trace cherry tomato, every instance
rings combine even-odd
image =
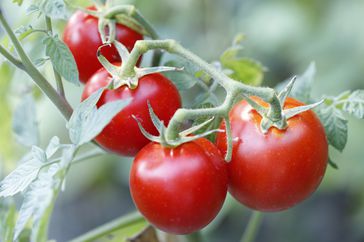
[[[229,192],[239,201],[250,208],[262,211],[277,211],[289,208],[307,198],[312,192],[316,190],[322,179],[326,169],[328,157],[328,146],[323,126],[313,111],[306,111],[288,119],[288,129],[280,130],[271,127],[266,135],[262,133],[259,126],[262,117],[245,101],[241,101],[232,109],[229,116],[231,123],[233,140],[233,150],[232,161],[228,164],[229,180]],[[226,137],[224,132],[217,135],[217,145],[221,151],[226,152]],[[303,103],[289,97],[285,103],[285,109],[303,105]],[[260,103],[266,106],[260,99],[254,98]],[[221,128],[226,127],[223,123]]]
[[[177,234],[186,234],[199,230],[204,227],[213,220],[221,208],[225,199],[227,191],[227,169],[226,164],[216,146],[206,139],[202,138],[197,140],[183,144],[175,148],[166,148],[157,143],[151,143],[146,146],[139,152],[135,158],[131,169],[130,178],[130,184],[131,194],[136,205],[139,210],[146,218],[151,223],[165,232]]]
[[[159,135],[151,120],[147,104],[148,99],[157,116],[167,124],[177,109],[181,107],[181,98],[177,89],[172,82],[161,74],[150,74],[140,78],[138,86],[134,89],[129,89],[126,85],[113,90],[105,90],[96,105],[99,107],[108,102],[123,99],[132,98],[131,103],[126,106],[122,111],[115,116],[112,120],[96,138],[97,143],[109,151],[122,155],[129,156],[133,156],[150,141],[141,133],[136,121],[131,115],[135,115],[147,131],[155,135]],[[82,96],[82,101],[100,88],[108,85],[111,80],[109,73],[103,68],[92,76],[85,86]]]
[[[79,10],[74,13],[69,20],[63,34],[63,40],[70,49],[75,59],[79,72],[81,82],[85,83],[96,71],[102,67],[96,56],[97,49],[103,44],[98,30],[98,20],[97,18]],[[116,39],[124,45],[130,51],[133,47],[136,41],[143,39],[143,36],[137,32],[121,24],[116,24]],[[121,62],[120,57],[114,46],[105,46],[100,52],[111,62]],[[96,9],[93,7],[89,7],[89,9]]]

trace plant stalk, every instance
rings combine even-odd
[[[241,240],[241,242],[254,242],[256,236],[264,214],[258,211],[253,211],[248,224]]]
[[[73,111],[72,108],[65,98],[59,95],[57,92],[50,84],[34,65],[28,56],[25,52],[21,44],[13,31],[4,17],[2,12],[0,9],[0,22],[3,27],[7,33],[15,48],[22,62],[25,71],[33,80],[39,87],[49,98],[60,111],[67,121],[71,116]],[[8,58],[9,56],[4,55]]]

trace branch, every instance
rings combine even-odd
[[[45,78],[33,64],[28,56],[25,52],[22,46],[13,31],[4,17],[2,12],[0,8],[0,23],[4,28],[13,44],[24,66],[23,70],[28,74],[39,87],[49,98],[60,111],[64,117],[68,120],[73,112],[72,108],[69,104],[64,97],[60,96],[57,92],[49,83]]]

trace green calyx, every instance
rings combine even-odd
[[[151,37],[153,39],[157,39],[159,38],[156,32],[152,27],[145,19],[137,9],[132,5],[113,5],[113,1],[108,1],[104,4],[99,1],[94,1],[96,10],[86,9],[79,9],[82,11],[97,18],[98,18],[98,25],[99,31],[103,44],[113,43],[115,39],[116,33],[116,24],[118,23],[128,27],[145,36]]]
[[[129,52],[125,46],[119,42],[115,40],[112,44],[105,44],[99,47],[97,53],[97,57],[99,61],[102,65],[109,73],[112,77],[112,82],[110,86],[112,89],[116,89],[124,85],[128,85],[128,88],[133,89],[137,88],[139,79],[144,76],[150,74],[154,73],[158,73],[170,71],[179,71],[183,70],[183,68],[163,66],[156,67],[140,68],[135,66],[137,61],[138,60],[134,60],[127,68],[120,66],[114,65],[116,64],[111,63],[102,55],[101,50],[106,46],[114,45],[118,52],[123,63],[129,63],[130,56]]]
[[[272,108],[266,109],[268,108],[263,108],[263,110],[256,109],[259,114],[263,117],[260,126],[263,133],[266,134],[271,127],[275,127],[281,130],[288,128],[287,120],[303,112],[307,111],[316,107],[321,104],[324,100],[311,104],[297,107],[288,109],[284,109],[284,105],[286,100],[289,95],[296,80],[296,76],[294,76],[283,90],[277,95],[280,105],[280,119],[276,119],[272,118]]]
[[[151,105],[148,100],[148,107],[150,116],[153,123],[159,133],[159,136],[155,136],[146,131],[137,117],[133,115],[133,119],[134,118],[138,124],[139,128],[144,136],[153,142],[160,143],[162,146],[171,148],[176,147],[184,143],[190,142],[200,138],[205,137],[215,132],[223,132],[223,130],[218,129],[210,130],[198,135],[193,135],[193,133],[201,129],[210,123],[215,118],[212,118],[200,124],[191,127],[178,133],[177,138],[172,140],[168,139],[166,132],[167,128],[164,124],[164,122],[160,120],[154,112]]]

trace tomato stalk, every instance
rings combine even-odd
[[[78,237],[72,240],[71,241],[71,242],[92,241],[93,241],[105,235],[107,235],[122,228],[135,224],[140,223],[144,221],[144,217],[139,213],[135,213],[124,216],[123,216],[103,225],[102,226],[90,231],[85,234]]]
[[[120,76],[125,79],[132,78],[135,74],[135,69],[134,67],[141,55],[142,55],[150,50],[161,49],[173,54],[179,55],[196,65],[202,70],[203,70],[225,88],[227,94],[224,102],[219,106],[206,109],[179,109],[171,119],[166,131],[166,138],[171,141],[179,139],[179,129],[184,120],[188,119],[192,119],[203,116],[220,116],[226,118],[228,115],[237,98],[241,95],[248,96],[258,96],[270,104],[270,107],[266,113],[262,113],[263,116],[272,121],[271,126],[276,126],[281,129],[286,128],[285,123],[280,121],[286,119],[282,114],[282,106],[278,97],[274,90],[270,88],[260,87],[253,87],[236,81],[230,78],[223,73],[219,71],[196,55],[183,47],[174,40],[143,40],[141,41],[137,41],[127,60],[124,61],[120,71]],[[230,137],[229,140],[228,151],[226,155],[226,160],[231,160],[232,140]],[[252,99],[250,102],[254,102]]]
[[[249,220],[248,224],[242,237],[241,242],[253,242],[255,238],[259,227],[262,221],[263,215],[264,214],[258,211],[253,211],[253,212]]]
[[[21,61],[18,60],[13,57],[2,47],[0,49],[1,54],[6,58],[12,63],[17,66],[23,67],[19,68],[25,71],[33,80],[39,87],[49,98],[67,120],[71,117],[72,113],[72,108],[65,98],[58,94],[58,93],[34,65],[24,50],[20,42],[6,20],[0,8],[0,22],[4,29],[7,33],[14,46],[15,49],[19,56]]]

